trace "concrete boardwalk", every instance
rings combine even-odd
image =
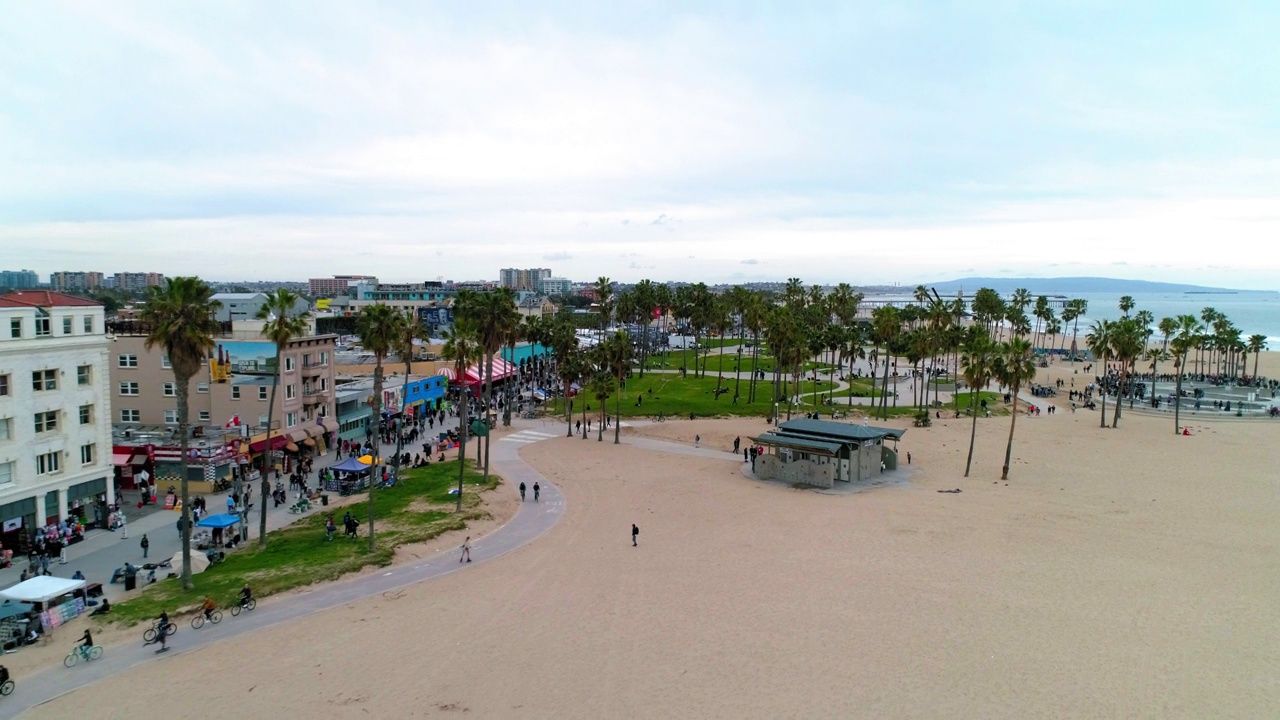
[[[541,484],[542,501],[522,503],[516,515],[505,525],[472,543],[472,565],[460,564],[455,553],[443,554],[430,561],[387,567],[384,572],[319,585],[300,592],[262,601],[255,610],[233,617],[227,611],[221,624],[194,631],[186,621],[179,621],[177,634],[170,639],[167,657],[191,651],[273,625],[468,568],[499,557],[535,539],[552,528],[564,512],[564,500],[558,489],[517,455],[521,445],[561,436],[558,424],[519,423],[513,420],[513,428],[527,428],[494,440],[491,452],[491,470],[511,486]],[[139,625],[137,645],[127,644],[108,647],[101,659],[69,668],[55,667],[32,676],[15,678],[17,686],[12,696],[0,700],[0,718],[13,717],[30,708],[87,685],[130,670],[158,658],[153,647],[144,647],[141,638],[144,627]],[[168,522],[169,536],[177,533]],[[140,537],[131,531],[130,540]]]

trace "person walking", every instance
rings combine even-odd
[[[735,437],[733,448],[734,453],[736,454],[740,448],[740,444],[741,440],[740,436]]]
[[[524,502],[526,498],[526,484],[522,481],[519,486],[519,491],[521,498],[522,502]]]
[[[149,540],[146,534],[144,534],[141,539],[140,544],[143,553],[143,557],[145,560],[148,556],[148,553],[150,544]]]
[[[633,542],[633,547],[638,545],[638,537],[639,531],[638,526],[633,523],[631,530],[631,534]]]
[[[540,485],[536,480],[533,487],[535,502],[539,502],[540,492]]]
[[[470,543],[470,537],[467,536],[460,548],[461,552],[459,562],[462,563],[465,559],[465,562],[471,562],[470,553],[471,548]]]
[[[696,434],[695,437],[695,448],[698,448],[700,445],[700,434]]]

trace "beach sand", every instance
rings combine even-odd
[[[1270,717],[1280,701],[1280,613],[1274,596],[1280,580],[1275,523],[1280,507],[1274,476],[1280,456],[1274,422],[1190,422],[1197,434],[1175,437],[1171,418],[1128,414],[1117,429],[1099,430],[1096,412],[1066,410],[1054,416],[1018,417],[1011,479],[999,481],[1009,417],[979,420],[973,474],[962,478],[970,428],[967,418],[908,430],[900,448],[913,456],[908,483],[835,496],[747,478],[741,460],[706,452],[768,429],[762,419],[678,421],[623,430],[623,446],[565,437],[525,446],[521,455],[562,488],[567,514],[551,532],[518,551],[388,597],[365,600],[187,654],[173,655],[110,682],[86,688],[30,711],[29,717],[60,718],[109,710],[112,717],[206,717],[212,708],[236,716],[379,717],[923,717]],[[694,455],[637,447],[635,437],[668,438],[689,449],[699,433],[704,452]],[[142,679],[156,692],[119,692]],[[640,548],[630,546],[631,523],[641,527]]]

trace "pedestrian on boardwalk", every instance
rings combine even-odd
[[[638,546],[638,537],[639,531],[638,526],[633,523],[632,525],[631,532],[633,542],[633,546]]]
[[[471,562],[470,553],[470,537],[468,535],[460,548],[461,552],[459,562],[462,563],[465,559],[465,562]]]
[[[535,499],[535,503],[539,501],[540,493],[540,486],[536,480],[533,487]]]
[[[749,452],[750,452],[749,448],[743,448],[742,452],[744,457],[744,462],[748,462],[749,460]]]
[[[908,450],[907,455],[907,460],[909,466],[911,463],[911,454]]]
[[[695,437],[695,448],[698,448],[700,445],[700,434],[696,434]]]
[[[740,440],[741,442],[740,436],[734,438],[733,450],[736,455],[740,447]]]
[[[141,539],[140,544],[143,553],[143,557],[145,560],[148,556],[148,552],[150,544],[149,540],[146,534],[144,534]]]
[[[519,486],[519,491],[521,498],[522,502],[524,502],[526,498],[526,484],[522,481]]]

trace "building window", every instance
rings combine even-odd
[[[6,441],[12,438],[12,418],[0,418],[0,441]]]
[[[294,427],[297,423],[297,417],[296,413],[291,412],[286,414],[286,427]]]
[[[48,370],[35,371],[32,373],[33,383],[33,390],[38,392],[43,391],[51,391],[57,389],[57,370],[52,369]]]
[[[77,368],[77,375],[78,385],[83,386],[87,386],[92,384],[92,365],[82,365]]]
[[[35,321],[35,336],[40,337],[51,335],[51,323],[50,318],[44,317],[45,318],[37,317]]]
[[[286,384],[286,400],[293,400],[296,396],[296,388],[295,384]]]
[[[320,386],[319,388],[321,392],[327,391],[327,378],[322,377],[320,380]]]
[[[170,360],[167,353],[162,355],[162,363],[161,361],[162,368],[166,369],[171,368]]]
[[[14,479],[14,462],[7,462],[5,463],[0,463],[0,485],[12,483]]]
[[[91,443],[80,446],[80,456],[82,465],[88,465],[94,463],[94,444]]]
[[[166,397],[176,397],[176,387],[175,383],[167,382],[163,386],[163,395]]]
[[[164,412],[164,420],[165,424],[178,424],[178,411],[175,409],[166,409]]]
[[[138,359],[136,355],[130,354],[122,354],[118,356],[118,367],[123,368],[136,368],[138,365]]]
[[[73,318],[68,316],[63,318],[62,327],[62,331],[63,335],[71,335],[73,331]]]
[[[93,316],[83,316],[83,332],[86,334],[93,334]]]
[[[319,352],[319,364],[324,366],[327,362],[327,352]]]
[[[295,358],[291,356],[287,356],[284,358],[285,362],[285,370],[290,372],[295,369]]]
[[[81,425],[85,425],[93,423],[93,404],[87,404],[79,406],[79,420]]]
[[[197,383],[197,393],[209,393],[209,387],[207,383]]]
[[[119,385],[119,394],[123,396],[135,396],[139,395],[139,382],[121,382]]]
[[[11,339],[22,339],[22,318],[11,318]]]
[[[36,456],[36,469],[37,475],[56,474],[59,470],[59,450],[46,453]]]
[[[238,400],[241,398],[240,391],[240,387],[233,385],[231,388],[231,400]]]
[[[121,409],[120,414],[120,421],[124,423],[135,423],[140,422],[140,411],[136,409]]]
[[[265,414],[260,414],[258,420],[258,426],[263,427],[267,426],[268,422],[268,416]]]
[[[200,422],[205,423],[210,422],[211,417],[210,415],[210,411],[204,410],[200,410],[198,413],[198,418]]]
[[[263,401],[268,400],[268,390],[267,386],[258,386],[258,400]]]
[[[58,425],[57,411],[47,411],[34,413],[34,426],[36,434],[40,433],[55,431]]]
[[[0,374],[0,396],[9,396],[9,382],[10,376],[7,374]]]

